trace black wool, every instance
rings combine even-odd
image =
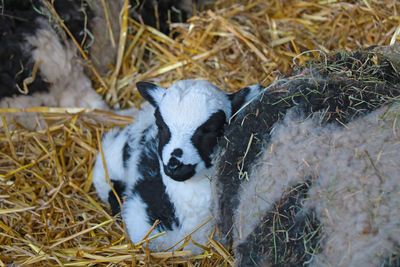
[[[289,109],[294,109],[305,116],[317,116],[321,125],[333,123],[339,126],[344,125],[358,117],[363,116],[400,96],[400,77],[390,61],[383,57],[377,63],[371,58],[377,55],[368,50],[352,53],[340,53],[330,56],[326,62],[311,62],[310,65],[294,71],[293,78],[279,80],[265,92],[263,96],[246,107],[242,113],[235,117],[225,131],[225,137],[220,141],[221,156],[216,167],[218,175],[217,188],[219,195],[218,227],[222,235],[228,234],[233,224],[233,213],[239,203],[238,196],[239,189],[245,174],[249,174],[257,159],[262,153],[268,144],[275,125],[284,118]],[[232,242],[230,234],[227,238],[228,244]]]
[[[217,138],[222,136],[226,119],[225,113],[221,109],[210,116],[210,118],[199,127],[196,130],[191,139],[191,141],[195,147],[198,151],[202,160],[204,161],[207,168],[211,167],[211,159],[210,157],[217,143]]]
[[[147,206],[146,211],[149,217],[149,224],[153,224],[156,220],[160,221],[156,228],[158,231],[172,230],[172,228],[179,225],[179,221],[175,214],[175,209],[166,191],[166,187],[162,181],[156,147],[157,147],[157,142],[156,139],[151,141],[154,145],[145,146],[139,160],[138,169],[143,178],[138,181],[133,188],[132,195],[138,194],[146,205]]]
[[[117,214],[121,211],[121,208],[119,202],[117,198],[112,190],[110,190],[108,200],[109,201],[112,213],[113,216]],[[122,203],[123,192],[125,191],[126,187],[125,183],[121,182],[122,181],[113,180],[111,179],[112,184],[116,193]]]
[[[43,17],[33,9],[33,6],[40,6],[38,0],[34,1],[18,0],[5,0],[0,11],[0,42],[1,46],[0,53],[0,98],[9,97],[21,94],[20,90],[24,90],[23,81],[26,77],[31,77],[34,64],[31,53],[32,48],[27,45],[25,40],[26,36],[34,34],[39,25],[36,21],[37,17]],[[42,78],[38,72],[35,81],[29,85],[29,93],[40,91],[47,91],[49,86]]]
[[[307,264],[313,255],[320,252],[321,242],[320,238],[321,234],[321,224],[312,210],[305,209],[302,204],[303,200],[307,197],[307,193],[311,185],[310,180],[303,183],[297,184],[288,189],[282,196],[280,200],[276,201],[271,210],[266,211],[258,224],[244,242],[237,247],[236,252],[236,257],[240,259],[239,266],[257,266],[264,262],[274,266],[303,266]]]

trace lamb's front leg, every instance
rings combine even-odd
[[[125,178],[124,158],[129,151],[129,146],[125,132],[115,129],[112,131],[107,133],[102,140],[102,146],[104,158],[106,164],[106,168],[104,167],[101,153],[98,154],[93,172],[93,183],[100,198],[105,202],[109,202],[111,207],[112,213],[114,215],[120,212],[120,204],[115,194],[121,199],[126,189],[127,185]],[[105,170],[107,170],[109,181],[106,178]],[[111,183],[115,191],[114,193],[111,188],[109,182]]]

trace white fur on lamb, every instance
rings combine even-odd
[[[185,164],[198,164],[196,168],[197,172],[203,170],[205,166],[199,155],[197,150],[190,140],[197,128],[209,119],[211,115],[221,109],[225,112],[227,119],[231,116],[231,104],[226,94],[218,89],[210,83],[205,81],[189,80],[184,80],[175,84],[164,94],[162,99],[158,100],[159,104],[159,108],[165,122],[169,127],[171,134],[170,142],[165,146],[162,152],[163,154],[164,165],[167,165],[172,151],[179,146],[184,151],[182,161]]]
[[[131,124],[122,130],[116,129],[107,133],[102,140],[102,145],[103,153],[106,163],[107,171],[110,179],[123,182],[126,184],[127,190],[131,189],[136,182],[136,178],[138,177],[137,162],[142,150],[138,149],[133,151],[131,154],[131,162],[128,166],[128,170],[125,169],[123,165],[122,152],[124,146],[130,135],[130,143],[132,147],[138,147],[144,130],[150,127],[152,128],[147,133],[147,140],[155,137],[157,133],[157,129],[155,125],[154,112],[154,108],[148,103],[142,104],[142,110],[138,114],[135,122]],[[101,156],[99,153],[96,159],[96,163],[93,170],[93,183],[99,196],[104,202],[108,202],[109,192],[111,188],[106,180],[104,168]]]
[[[174,227],[172,231],[167,231],[163,236],[153,239],[150,245],[150,249],[159,250],[166,249],[176,244],[203,224],[211,217],[210,204],[211,206],[210,189],[210,181],[207,177],[207,172],[203,172],[197,174],[190,179],[184,182],[177,182],[162,173],[162,178],[171,201],[175,206],[175,214],[180,224],[178,228]],[[123,205],[122,209],[126,227],[130,238],[135,243],[141,241],[152,225],[149,224],[147,219],[146,206],[137,195],[127,199]],[[189,237],[200,244],[206,244],[210,235],[214,225],[211,220]],[[196,254],[201,252],[202,249],[190,242],[185,246],[185,250],[189,250]],[[161,232],[156,229],[153,229],[151,236]],[[174,249],[178,249],[181,241]]]

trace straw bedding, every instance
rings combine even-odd
[[[225,1],[209,5],[214,9],[197,13],[186,23],[171,24],[171,38],[153,28],[141,24],[128,17],[127,5],[122,6],[120,32],[116,32],[115,60],[109,70],[100,75],[93,74],[94,66],[88,63],[87,71],[97,92],[102,95],[108,106],[137,107],[141,101],[135,89],[135,81],[152,80],[165,87],[182,78],[203,78],[230,92],[251,84],[260,83],[267,85],[282,73],[290,74],[293,64],[299,64],[316,55],[338,49],[352,50],[373,45],[388,45],[396,43],[400,32],[398,12],[399,8],[393,1],[336,3],[328,1],[311,2],[301,1]],[[36,130],[29,130],[15,120],[3,117],[0,138],[0,266],[14,263],[28,265],[34,264],[67,266],[92,265],[132,265],[142,266],[148,264],[166,266],[181,263],[185,266],[216,266],[233,264],[232,255],[220,244],[211,240],[209,244],[198,244],[206,249],[204,254],[189,257],[190,252],[151,252],[146,249],[146,240],[137,245],[131,244],[126,238],[123,224],[116,218],[111,217],[107,205],[98,199],[92,186],[92,167],[100,146],[102,134],[114,127],[123,127],[132,122],[132,118],[120,116],[107,112],[78,108],[35,107],[23,110],[27,113],[39,112],[37,120],[42,123]],[[4,109],[2,113],[13,114],[21,109]],[[295,57],[300,53],[308,50],[314,51]]]

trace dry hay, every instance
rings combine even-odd
[[[201,78],[211,81],[224,90],[233,91],[248,85],[259,83],[268,84],[280,73],[290,72],[293,57],[305,51],[316,50],[327,52],[337,49],[353,50],[375,45],[390,45],[399,39],[398,8],[393,1],[365,1],[361,3],[332,3],[328,1],[311,2],[307,1],[243,1],[239,4],[234,1],[220,1],[216,4],[220,9],[204,12],[190,19],[189,23],[172,25],[173,32],[180,34],[174,40],[153,29],[128,20],[129,32],[126,43],[123,48],[126,53],[119,51],[119,55],[124,55],[120,65],[115,66],[112,74],[104,80],[109,89],[99,88],[98,92],[105,95],[112,107],[117,101],[124,107],[134,105],[129,98],[135,91],[135,82],[145,80],[154,80],[165,86],[183,78]],[[313,56],[318,55],[318,51],[297,57],[297,63],[301,63]]]
[[[214,10],[197,14],[188,23],[172,25],[174,38],[166,36],[155,29],[140,24],[128,18],[127,8],[122,14],[118,58],[107,76],[92,75],[97,90],[111,106],[118,104],[123,107],[139,105],[140,99],[135,90],[135,82],[143,80],[154,80],[165,86],[184,78],[204,78],[229,91],[233,91],[250,84],[259,83],[268,84],[281,72],[290,73],[293,57],[307,50],[315,51],[296,57],[296,63],[302,63],[311,56],[341,48],[352,49],[379,44],[391,44],[396,42],[400,31],[398,9],[394,1],[369,1],[345,3],[294,1],[216,1]],[[148,264],[168,265],[182,263],[186,266],[215,266],[232,264],[232,258],[225,249],[213,241],[205,245],[206,252],[191,258],[180,258],[189,255],[186,251],[150,253],[146,248],[146,241],[136,246],[126,240],[123,224],[110,216],[107,204],[100,202],[92,186],[92,168],[100,143],[100,136],[106,131],[114,127],[122,127],[130,123],[131,119],[104,112],[82,109],[41,108],[31,108],[25,112],[38,112],[43,126],[32,132],[13,120],[4,121],[0,134],[0,266],[12,263],[68,266],[72,265],[109,264],[141,266]],[[11,114],[19,110],[2,110]]]
[[[102,262],[114,263],[121,262],[142,265],[149,262],[164,265],[182,262],[182,260],[172,258],[172,256],[186,256],[191,254],[185,251],[172,253],[168,252],[154,253],[150,256],[149,251],[139,245],[135,246],[126,240],[123,227],[117,219],[110,216],[106,204],[99,201],[92,187],[92,169],[101,135],[104,131],[116,126],[124,126],[133,120],[129,118],[116,116],[102,112],[80,113],[68,115],[44,108],[41,112],[45,114],[40,118],[47,123],[45,129],[32,132],[19,128],[11,132],[6,129],[1,133],[0,169],[1,177],[0,227],[1,253],[0,259],[4,263],[39,264],[47,264],[71,266]],[[208,262],[209,255],[200,256]],[[209,256],[214,259],[220,256]]]

